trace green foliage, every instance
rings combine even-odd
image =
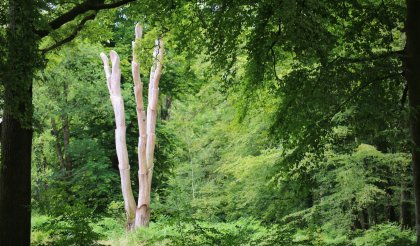
[[[399,226],[395,224],[381,224],[375,226],[368,230],[363,233],[363,235],[352,240],[355,246],[366,246],[370,245],[387,246],[410,246],[415,245],[415,238],[413,232],[409,230],[401,230]]]
[[[42,245],[46,245],[50,244],[52,240],[50,236],[50,232],[43,230],[40,229],[42,225],[44,225],[49,219],[50,221],[50,217],[43,215],[36,214],[32,213],[31,222],[31,245],[37,245],[41,246]]]
[[[135,233],[130,234],[120,235],[116,238],[110,239],[111,245],[133,245],[137,244],[158,245],[219,245],[270,245],[265,243],[268,237],[273,236],[274,230],[269,230],[256,221],[249,219],[243,219],[230,223],[214,223],[194,221],[186,222],[174,223],[169,220],[160,220],[156,223],[152,223],[149,228],[137,230]]]
[[[398,193],[399,189],[394,186],[400,184],[404,179],[403,173],[408,169],[411,161],[409,156],[401,153],[393,154],[383,154],[370,145],[362,144],[356,148],[352,154],[348,155],[339,155],[332,153],[328,154],[328,157],[324,167],[323,166],[315,176],[320,185],[318,189],[319,205],[315,207],[323,211],[321,217],[330,221],[340,228],[348,228],[352,227],[360,214],[369,209],[392,205],[397,206],[398,197],[393,197],[393,194]],[[395,176],[389,176],[389,173],[394,173]]]
[[[73,158],[74,164],[80,166],[74,169],[68,183],[65,184],[69,189],[70,196],[66,198],[71,201],[72,200],[82,201],[90,207],[92,207],[102,212],[108,205],[112,194],[119,194],[119,187],[112,187],[117,184],[118,184],[119,180],[115,172],[111,170],[107,164],[110,160],[106,157],[106,153],[100,148],[101,146],[94,140],[84,139],[82,140],[75,140],[71,145],[69,149],[69,153]],[[86,189],[86,187],[90,187],[90,189]],[[114,195],[114,200],[117,197]]]
[[[232,223],[221,223],[213,224],[204,222],[198,223],[193,221],[193,223],[189,225],[181,224],[179,229],[179,235],[170,238],[173,245],[246,245],[258,245],[262,242],[267,231],[257,223],[251,220],[239,220]]]
[[[242,1],[210,0],[196,2],[165,1],[145,1],[98,15],[81,34],[82,38],[56,53],[48,54],[46,68],[38,74],[34,88],[35,130],[32,176],[34,209],[50,217],[35,216],[33,238],[34,245],[64,244],[87,245],[98,243],[117,245],[324,245],[347,246],[370,245],[413,245],[413,230],[400,230],[398,223],[406,212],[409,218],[403,227],[412,227],[414,212],[408,134],[405,82],[400,74],[404,69],[401,57],[405,37],[403,33],[404,1],[353,0],[335,1],[294,0]],[[156,36],[161,36],[165,42],[164,72],[160,84],[161,90],[152,199],[152,222],[148,228],[129,233],[124,230],[124,214],[115,153],[113,114],[98,53],[114,49],[120,54],[122,69],[122,90],[126,110],[127,142],[131,169],[136,170],[138,132],[130,69],[133,27],[138,20],[144,25],[144,38],[135,49],[141,65],[142,80],[146,92],[153,43]],[[41,47],[51,45],[54,38],[62,38],[76,23],[71,23],[42,42]],[[63,142],[65,127],[71,132],[68,147]],[[61,157],[71,156],[71,168],[64,166]],[[70,7],[60,5],[57,10],[64,11]],[[133,188],[138,178],[133,170]],[[103,42],[97,45],[92,37]],[[53,120],[57,126],[57,132],[53,128]],[[42,16],[47,20],[55,16]],[[52,6],[43,6],[50,11]]]
[[[112,169],[111,163],[113,144],[112,136],[110,130],[112,126],[112,110],[104,104],[102,99],[108,93],[101,74],[100,62],[97,57],[100,49],[96,46],[87,44],[79,44],[76,49],[64,49],[62,53],[50,55],[50,64],[41,74],[35,88],[35,113],[38,133],[35,137],[34,159],[35,167],[33,171],[36,178],[32,181],[37,184],[32,191],[36,194],[36,208],[42,211],[46,211],[60,203],[73,203],[77,201],[96,211],[104,211],[110,199],[117,199],[119,178],[117,171]],[[63,143],[65,126],[69,134],[69,142],[66,147]],[[70,163],[63,163],[63,159],[69,157]],[[56,122],[54,127],[52,121]],[[53,198],[53,202],[48,201]]]
[[[35,238],[33,241],[34,245],[98,245],[97,242],[101,235],[93,231],[91,224],[94,218],[93,211],[84,207],[84,205],[79,203],[71,206],[63,204],[61,207],[55,207],[53,212],[54,216],[45,221],[41,224],[32,226],[35,231]]]

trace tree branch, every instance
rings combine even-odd
[[[40,38],[47,36],[51,31],[56,30],[65,24],[73,20],[78,16],[92,10],[112,9],[126,4],[136,0],[122,0],[112,3],[105,4],[103,0],[87,0],[82,3],[74,7],[65,13],[48,23],[49,30],[38,30],[34,31],[39,35]]]
[[[92,20],[96,17],[96,13],[94,13],[84,17],[81,21],[76,27],[71,34],[67,37],[44,49],[41,49],[41,52],[44,53],[48,52],[61,46],[62,45],[71,41],[75,38],[76,38],[77,34],[81,31],[85,24],[88,20]]]
[[[396,77],[401,76],[401,73],[394,73],[385,76],[374,79],[369,81],[357,88],[353,90],[350,96],[342,102],[341,102],[333,113],[329,116],[327,117],[331,118],[333,117],[341,111],[346,104],[359,95],[364,89],[368,87],[372,84],[376,82],[381,81],[392,78]]]
[[[370,56],[366,57],[343,57],[339,56],[332,60],[329,64],[332,64],[340,61],[350,63],[359,63],[368,62],[380,59],[383,59],[392,56],[396,56],[402,58],[404,58],[404,51],[402,50],[395,50],[393,51],[389,51],[381,53],[374,53]]]

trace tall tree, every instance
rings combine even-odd
[[[0,241],[4,245],[30,245],[30,211],[31,191],[30,187],[32,128],[32,84],[33,74],[37,60],[37,36],[33,33],[34,21],[37,17],[35,1],[17,0],[19,1],[9,1],[8,23],[7,30],[7,57],[3,79],[5,94],[5,101],[3,111],[1,150],[0,189]]]
[[[420,245],[420,112],[420,36],[420,1],[416,0],[407,0],[407,9],[406,32],[407,37],[406,50],[406,65],[405,76],[407,80],[408,87],[409,103],[411,115],[410,119],[412,139],[412,159],[414,187],[416,210],[416,227],[417,245]]]
[[[5,245],[29,245],[30,239],[30,201],[31,185],[30,181],[32,136],[32,118],[33,114],[32,99],[32,87],[35,65],[41,63],[38,47],[39,40],[67,24],[78,20],[78,24],[73,25],[73,30],[62,39],[43,49],[42,52],[48,52],[74,39],[88,20],[94,19],[99,10],[119,7],[135,0],[124,0],[108,3],[103,0],[87,0],[70,5],[63,3],[64,12],[57,11],[58,2],[40,2],[33,0],[27,1],[19,0],[17,1],[8,1],[7,27],[5,72],[1,76],[4,86],[4,101],[1,143],[0,200],[0,242]],[[50,15],[40,16],[41,9]],[[1,5],[3,11],[4,4]],[[39,23],[40,18],[43,22]]]

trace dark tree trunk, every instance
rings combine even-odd
[[[394,222],[398,223],[399,219],[398,221],[398,217],[395,209],[395,207],[391,204],[388,205],[389,216],[389,220],[390,222]]]
[[[65,167],[66,171],[71,171],[72,167],[72,163],[70,153],[69,155],[70,136],[70,129],[68,115],[66,115],[68,114],[64,115],[62,120],[63,122],[63,141],[64,153],[64,157]]]
[[[384,207],[384,210],[385,220],[391,222],[398,222],[398,218],[396,213],[395,208],[392,203],[392,198],[394,195],[394,193],[392,189],[391,188],[385,188],[388,198]],[[387,181],[387,187],[389,187],[393,186],[393,182],[389,179]]]
[[[71,171],[72,167],[71,158],[69,153],[70,137],[70,124],[69,117],[67,112],[65,112],[62,116],[62,122],[63,128],[62,126],[63,132],[63,139],[64,155],[65,167],[66,171]],[[68,85],[67,81],[64,81],[63,95],[64,97],[64,105],[67,105],[68,101]]]
[[[31,195],[31,182],[30,178],[31,168],[31,152],[32,130],[22,126],[18,120],[14,119],[12,115],[4,113],[4,124],[2,136],[2,163],[0,175],[0,239],[1,245],[29,245],[30,231],[30,221],[31,211],[30,207]]]
[[[30,207],[31,195],[31,182],[30,178],[31,168],[32,122],[32,82],[34,69],[36,62],[36,38],[33,32],[33,23],[36,18],[35,11],[36,7],[33,0],[10,0],[7,31],[7,52],[4,76],[4,105],[1,140],[0,192],[0,245],[5,246],[11,245],[18,246],[30,244],[30,221],[31,211]]]
[[[63,152],[61,147],[60,140],[59,142],[60,136],[59,131],[57,127],[57,125],[54,118],[51,118],[52,134],[54,135],[55,139],[55,147],[57,156],[60,162],[60,168],[65,169],[66,165]]]
[[[410,193],[408,189],[407,191],[407,188],[404,183],[402,183],[401,188],[401,192],[400,211],[400,218],[401,228],[403,229],[407,229],[411,227],[412,226],[411,221],[411,211],[410,206],[411,208],[410,199]]]
[[[166,121],[170,119],[170,111],[172,104],[172,97],[167,95],[166,95],[164,99],[164,102],[161,107],[161,120]]]
[[[377,221],[377,216],[376,211],[374,206],[370,206],[367,210],[369,221],[369,225],[375,225]]]
[[[405,74],[408,86],[410,112],[411,112],[410,118],[413,147],[412,152],[412,157],[413,173],[416,219],[416,225],[417,245],[420,245],[420,119],[419,115],[420,107],[420,0],[406,0],[407,6],[406,35],[407,35],[406,54],[406,69]]]
[[[360,212],[359,213],[359,218],[361,229],[365,229],[365,230],[369,229],[369,220],[367,211],[365,209]]]

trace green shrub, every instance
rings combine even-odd
[[[34,213],[31,218],[31,228],[32,226],[31,235],[31,245],[36,246],[49,245],[53,242],[51,242],[51,237],[50,232],[43,230],[39,230],[40,226],[41,226],[49,221],[50,219],[51,218],[45,215],[40,215],[36,213]]]
[[[373,245],[378,246],[408,246],[415,245],[415,234],[410,230],[401,230],[398,225],[389,223],[390,224],[379,224],[364,232],[362,236],[357,238],[353,239],[354,246],[369,246]]]
[[[228,223],[216,223],[200,222],[194,221],[190,224],[188,224],[179,228],[180,233],[170,239],[176,245],[217,245],[259,245],[263,240],[267,230],[257,222],[252,220],[244,219]]]
[[[243,219],[233,222],[227,222],[223,223],[219,222],[187,221],[178,221],[162,219],[155,223],[151,223],[149,227],[140,229],[133,233],[123,233],[115,238],[111,238],[106,242],[112,245],[181,245],[189,246],[222,245],[272,245],[265,242],[268,238],[272,238],[275,236],[270,234],[276,231],[267,229],[258,222],[250,219]]]
[[[98,245],[97,241],[100,239],[100,235],[94,231],[91,225],[95,219],[91,210],[79,204],[70,206],[68,205],[63,205],[60,209],[56,207],[54,212],[49,219],[37,224],[33,226],[33,232],[34,238],[32,242],[33,245],[54,245],[65,246],[82,245],[86,246],[93,245]]]

